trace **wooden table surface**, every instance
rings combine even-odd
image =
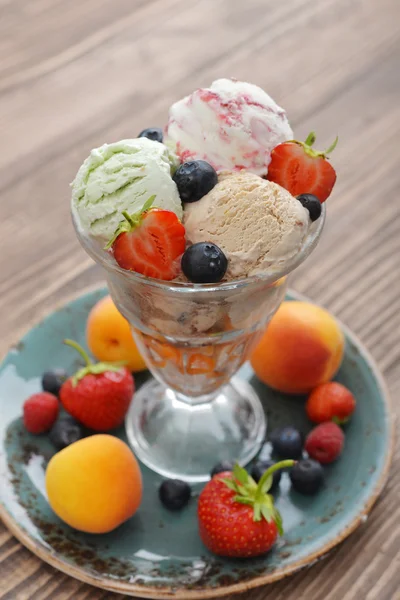
[[[287,110],[297,136],[303,138],[314,128],[323,148],[339,133],[340,142],[333,158],[339,178],[329,203],[327,227],[317,251],[293,277],[292,286],[329,308],[353,329],[371,351],[387,379],[397,414],[400,410],[400,172],[400,77],[400,3],[396,0],[168,0],[0,0],[0,351],[4,351],[35,320],[68,297],[103,279],[100,271],[77,244],[69,217],[69,183],[91,148],[123,137],[133,137],[144,127],[164,123],[170,102],[220,76],[232,76],[261,85]],[[282,599],[335,600],[395,600],[400,588],[400,512],[399,508],[400,456],[396,454],[389,483],[367,522],[323,561],[276,584],[243,594],[242,600]],[[123,597],[92,588],[60,573],[30,554],[3,527],[0,531],[0,598],[10,600],[119,600]]]

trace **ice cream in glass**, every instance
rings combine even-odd
[[[78,238],[89,255],[104,268],[110,293],[120,312],[126,317],[153,377],[135,393],[126,421],[127,436],[138,458],[150,468],[164,476],[195,482],[207,480],[214,464],[226,460],[247,464],[257,453],[264,440],[266,428],[265,414],[257,394],[249,382],[235,376],[285,296],[287,275],[305,260],[316,244],[322,231],[325,215],[324,203],[334,184],[334,172],[325,153],[314,150],[315,134],[310,134],[305,143],[295,141],[285,112],[259,87],[234,80],[221,79],[171,105],[166,131],[154,127],[142,131],[137,138],[106,144],[92,151],[80,168],[72,186],[72,215]]]

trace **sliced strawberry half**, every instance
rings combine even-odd
[[[271,161],[269,165],[267,179],[281,185],[294,196],[306,193],[316,195],[322,204],[330,195],[336,180],[336,172],[328,160],[328,156],[337,145],[338,137],[327,151],[321,152],[313,149],[312,147],[316,140],[315,132],[311,132],[304,143],[295,140],[282,143],[275,147],[271,154]]]
[[[175,214],[171,211],[150,207],[155,197],[151,197],[145,204],[141,212],[133,215],[123,212],[125,220],[118,228],[112,240],[107,244],[106,249],[112,248],[114,257],[120,267],[139,273],[148,277],[165,280],[172,280],[179,274],[179,263],[177,259],[185,250],[185,228]]]

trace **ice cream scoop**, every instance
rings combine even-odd
[[[169,140],[175,144],[176,152],[182,162],[193,159],[205,159],[217,170],[238,170],[245,169],[262,176],[267,174],[272,149],[280,143],[293,138],[293,133],[284,110],[274,102],[272,98],[258,86],[232,79],[220,79],[213,82],[210,88],[201,88],[172,105],[169,112],[169,119],[166,131]]]
[[[172,211],[180,218],[182,217],[182,206],[177,187],[171,176],[171,171],[176,165],[177,159],[164,144],[143,137],[135,139],[128,139],[102,146],[93,150],[80,168],[72,185],[72,209],[77,227],[85,233],[106,242],[112,237],[118,226],[124,219],[122,211],[133,214],[141,210],[146,201],[154,195],[153,207],[163,208]]]
[[[187,243],[211,242],[220,247],[228,259],[227,279],[245,277],[266,271],[274,266],[278,269],[299,251],[307,235],[311,221],[308,212],[297,199],[279,185],[265,180],[254,174],[243,171],[241,172],[220,172],[218,184],[198,202],[185,204],[183,221],[186,231]]]

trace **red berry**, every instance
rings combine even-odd
[[[328,382],[318,386],[313,390],[308,398],[306,405],[306,411],[309,418],[312,422],[318,423],[333,420],[338,423],[343,423],[347,421],[354,412],[356,405],[356,401],[354,396],[349,389],[337,382]]]
[[[134,381],[132,375],[128,369],[111,363],[101,363],[93,364],[80,346],[74,342],[66,340],[68,344],[76,348],[85,359],[86,365],[62,385],[60,392],[60,401],[67,412],[88,428],[98,431],[106,431],[116,428],[122,424],[130,404],[134,391]]]
[[[283,461],[272,466],[264,474],[257,485],[246,471],[237,465],[232,472],[225,472],[217,474],[206,485],[200,495],[198,505],[198,520],[200,537],[207,548],[216,555],[231,557],[254,557],[265,553],[271,548],[277,539],[278,533],[282,533],[282,524],[280,515],[274,505],[272,496],[267,493],[272,484],[272,474],[278,469],[293,465],[295,461]]]
[[[326,152],[315,151],[312,146],[315,141],[315,134],[311,133],[305,142],[291,141],[282,143],[275,147],[271,154],[271,161],[268,167],[268,179],[282,186],[294,196],[305,194],[314,194],[322,204],[330,195],[336,180],[336,174],[334,169],[327,159],[327,155],[335,148],[337,140]]]
[[[315,459],[322,464],[327,464],[336,460],[341,453],[344,445],[344,434],[340,427],[335,422],[326,422],[319,425],[312,430],[306,438],[305,449],[311,458]]]
[[[124,212],[125,222],[121,223],[113,238],[106,247],[112,247],[115,260],[122,268],[136,272],[149,277],[165,280],[172,280],[178,275],[180,267],[178,259],[185,251],[185,228],[173,211],[158,209],[148,209],[152,202],[152,198],[146,202],[142,212],[131,216]]]
[[[32,434],[41,434],[51,429],[57,418],[59,410],[59,403],[57,397],[47,392],[43,392],[34,394],[26,400],[23,406],[23,420],[25,428]]]

